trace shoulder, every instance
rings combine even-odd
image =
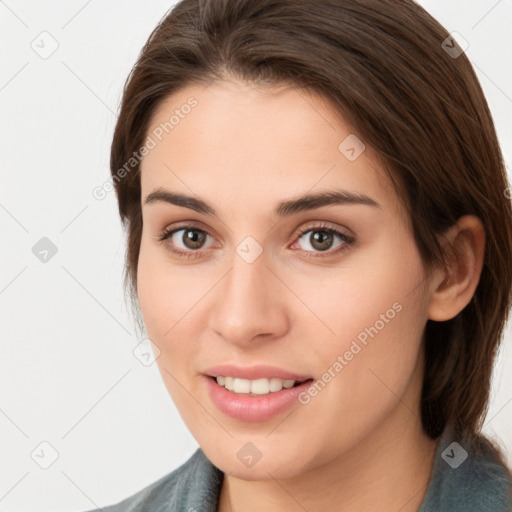
[[[224,474],[208,460],[203,451],[199,448],[186,462],[176,469],[133,495],[116,504],[102,508],[103,512],[139,512],[151,510],[153,512],[162,512],[170,510],[182,510],[186,512],[200,511],[205,512],[216,512],[219,494]]]
[[[426,495],[419,512],[463,512],[510,512],[512,508],[512,478],[509,470],[501,460],[497,451],[488,439],[481,435],[474,437],[455,435],[453,429],[448,429],[442,436],[436,451],[434,465]]]

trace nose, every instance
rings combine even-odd
[[[242,346],[254,343],[258,337],[266,340],[283,336],[289,326],[286,304],[287,297],[290,293],[269,267],[267,260],[262,253],[255,261],[249,263],[235,253],[232,267],[218,286],[218,292],[215,298],[215,306],[211,312],[210,327],[215,333],[231,343]]]

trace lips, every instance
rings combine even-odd
[[[203,372],[204,374],[211,377],[226,376],[250,380],[254,380],[264,378],[278,378],[282,380],[291,380],[303,382],[312,378],[312,376],[304,374],[299,374],[289,370],[274,366],[262,364],[244,367],[231,364],[224,364],[209,368]]]
[[[228,390],[218,384],[212,376],[204,375],[202,381],[204,384],[206,393],[211,401],[218,409],[222,413],[234,419],[245,422],[263,422],[283,413],[291,407],[300,405],[299,396],[303,393],[307,391],[312,379],[306,381],[294,387],[263,395],[256,395],[252,396],[248,395],[238,394]]]
[[[241,366],[233,364],[222,364],[203,370],[203,380],[207,394],[211,400],[221,412],[235,419],[248,422],[266,421],[295,405],[299,404],[298,396],[307,390],[313,380],[312,376],[284,368],[271,365],[261,364],[249,366]],[[280,379],[284,381],[296,381],[292,388],[284,388],[279,391],[271,392],[264,394],[238,394],[225,388],[216,382],[216,377],[229,377],[254,381],[261,379]]]

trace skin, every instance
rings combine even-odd
[[[479,219],[465,215],[445,236],[447,243],[457,242],[458,256],[450,268],[426,272],[414,241],[410,221],[370,145],[355,161],[349,161],[338,149],[339,143],[356,130],[335,116],[327,101],[314,94],[284,86],[272,89],[227,79],[207,86],[191,85],[165,99],[153,115],[148,135],[193,96],[199,103],[143,159],[141,169],[143,228],[138,269],[138,296],[148,335],[160,351],[157,363],[164,382],[185,423],[209,459],[225,473],[219,504],[219,511],[269,511],[374,510],[377,502],[381,511],[416,511],[422,502],[433,465],[436,444],[422,430],[419,411],[422,376],[422,340],[427,319],[451,319],[469,302],[478,282],[483,259],[484,233]],[[274,365],[319,379],[364,329],[374,325],[397,302],[402,308],[307,405],[295,404],[292,409],[264,422],[245,422],[225,416],[208,397],[202,373],[210,367],[227,362],[244,366],[260,363]],[[306,194],[339,189],[370,196],[380,207],[358,204],[331,205],[279,219],[271,213],[279,202]],[[216,217],[160,201],[145,204],[145,198],[158,188],[202,198],[216,209]],[[323,252],[312,238],[322,223],[356,239],[340,253],[333,254],[344,242],[336,236]],[[162,243],[158,236],[183,222],[207,235],[202,246],[184,245],[182,230]],[[237,254],[236,247],[250,235],[263,251],[251,264]],[[263,455],[250,469],[238,459],[237,452],[250,441]],[[171,244],[188,252],[203,250],[199,257],[184,258],[169,251]],[[314,229],[298,239],[298,228]]]

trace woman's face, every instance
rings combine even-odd
[[[143,228],[138,269],[139,300],[148,336],[160,351],[157,363],[166,386],[188,428],[211,461],[223,471],[245,479],[289,478],[349,454],[369,440],[419,424],[419,401],[422,377],[421,343],[428,312],[429,296],[428,285],[409,221],[371,147],[357,139],[352,128],[335,117],[333,109],[318,96],[291,88],[263,89],[239,82],[215,82],[207,87],[190,86],[166,99],[155,113],[147,134],[148,151],[141,165]],[[211,376],[236,377],[234,392],[219,386]],[[267,392],[269,383],[276,390],[289,380],[313,379],[299,387]],[[178,205],[172,193],[191,198]],[[323,200],[303,198],[323,194]],[[217,369],[221,364],[237,367]]]

